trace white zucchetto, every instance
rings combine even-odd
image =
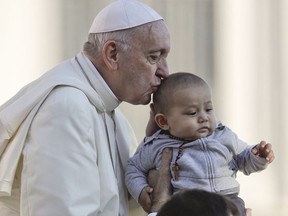
[[[101,33],[114,31],[127,29],[142,25],[148,23],[164,19],[153,9],[147,5],[135,0],[118,0],[110,4],[101,10],[95,18],[89,31],[89,33]]]

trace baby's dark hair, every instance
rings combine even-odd
[[[179,89],[183,89],[195,85],[207,85],[205,81],[201,78],[194,74],[186,72],[178,72],[170,75],[162,81],[156,92],[155,92],[153,96],[153,100],[154,108],[156,113],[166,113],[167,109],[169,106],[169,100],[170,102],[172,95],[173,97],[173,93]]]
[[[188,189],[179,192],[172,196],[171,199],[166,202],[157,213],[157,216],[172,216],[176,215],[187,216],[220,216],[241,216],[239,208],[228,198],[223,195],[196,189]]]

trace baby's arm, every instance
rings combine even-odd
[[[266,141],[262,141],[252,149],[252,153],[255,155],[260,157],[265,158],[268,163],[271,163],[274,159],[275,158],[274,153],[272,149],[272,145],[270,143],[266,143]]]
[[[147,176],[143,175],[136,170],[140,170],[135,168],[132,162],[133,158],[129,158],[126,174],[126,183],[130,193],[134,197],[147,213],[153,212],[157,212],[163,204],[168,200],[172,193],[172,189],[170,171],[170,165],[172,154],[172,149],[166,148],[162,153],[161,163],[160,168],[157,172],[154,168],[154,170],[150,170],[148,175],[148,179],[150,186],[147,183]],[[141,191],[137,192],[140,188]],[[140,183],[142,180],[142,184]]]
[[[136,201],[140,202],[140,195],[144,190],[144,188],[148,187],[147,174],[148,170],[143,170],[141,164],[142,166],[141,161],[139,164],[140,157],[138,157],[138,153],[137,152],[134,156],[129,159],[127,163],[125,177],[125,181],[127,188],[129,192]],[[143,193],[142,196],[143,198]]]
[[[146,212],[150,212],[151,207],[152,203],[151,198],[151,194],[153,190],[152,187],[149,186],[147,178],[148,172],[156,166],[153,163],[155,155],[151,153],[149,144],[145,145],[144,143],[141,143],[135,154],[130,158],[127,162],[125,177],[125,182],[129,192],[132,196],[143,208]]]

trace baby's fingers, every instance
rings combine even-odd
[[[274,153],[272,149],[272,145],[270,143],[266,143],[266,141],[261,141],[259,144],[252,149],[252,153],[255,155],[266,159],[268,163],[271,163],[274,159],[275,158]]]
[[[271,163],[275,158],[273,150],[271,148],[266,150],[268,154],[267,154],[265,158],[268,162],[269,163]]]
[[[262,156],[263,154],[263,149],[265,148],[266,142],[264,141],[262,141],[252,149],[252,153],[255,155],[264,157]]]
[[[274,160],[275,156],[274,157],[274,153],[272,149],[272,145],[269,143],[264,142],[266,143],[264,144],[263,140],[260,144],[259,152],[260,156],[264,158],[270,163]]]

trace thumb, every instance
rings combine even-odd
[[[146,192],[150,194],[151,193],[153,192],[153,188],[149,186],[145,188]]]
[[[256,145],[256,146],[252,148],[252,153],[255,155],[259,154],[258,153],[258,145]]]

